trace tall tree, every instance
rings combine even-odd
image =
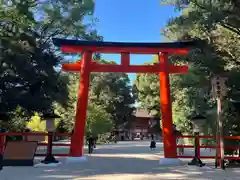
[[[90,94],[87,111],[86,130],[86,136],[87,136],[91,135],[96,136],[109,132],[113,129],[113,121],[112,117],[106,110],[106,106],[103,104],[99,104],[95,101],[91,100],[93,99],[91,94]],[[66,106],[62,106],[57,103],[55,104],[55,108],[56,112],[60,114],[63,118],[61,125],[65,130],[65,131],[69,131],[71,132],[75,123],[76,106],[77,102],[77,98],[78,94],[77,94],[79,86],[79,74],[76,74],[72,73],[70,74],[65,74],[65,76],[67,76],[69,80],[68,84],[69,96],[68,98],[69,100]]]
[[[41,43],[38,34],[30,31],[21,32],[22,29],[9,22],[5,22],[3,26],[1,26],[3,29],[1,37],[1,43],[2,47],[0,73],[1,77],[0,81],[1,97],[2,102],[1,107],[1,111],[10,111],[14,109],[19,105],[25,109],[31,111],[37,111],[49,107],[53,101],[62,101],[62,103],[66,100],[62,99],[67,92],[64,84],[62,82],[54,68],[59,62],[59,58],[57,58],[51,50],[47,50],[46,45],[44,47]],[[20,31],[15,31],[17,29]]]
[[[225,123],[225,128],[229,130],[228,132],[234,134],[231,130],[233,128],[239,127],[235,120],[230,122],[236,122],[232,124],[226,123],[227,119],[231,119],[235,117],[234,112],[229,106],[227,102],[230,98],[235,99],[239,96],[239,83],[237,79],[239,76],[239,52],[238,48],[239,40],[239,35],[238,30],[239,26],[238,19],[233,20],[238,12],[235,12],[233,6],[238,6],[232,1],[210,1],[189,0],[187,6],[181,7],[181,15],[178,17],[170,19],[166,27],[163,29],[162,34],[169,40],[181,40],[202,39],[206,43],[192,50],[188,56],[170,56],[170,61],[175,64],[188,64],[190,68],[190,73],[186,75],[174,76],[171,77],[171,82],[173,106],[173,117],[179,128],[186,132],[190,133],[190,117],[197,113],[205,113],[208,119],[206,126],[206,133],[214,134],[215,128],[215,123],[216,105],[211,95],[211,79],[212,75],[224,72],[228,77],[228,96],[224,105],[225,109],[224,119],[226,119]],[[154,98],[158,99],[158,94],[154,95],[153,92],[149,91],[151,84],[158,84],[158,78],[153,82],[144,79],[153,79],[152,77],[145,75],[140,75],[137,79],[138,96],[141,102],[146,104],[148,108],[150,103],[146,103],[146,94],[150,93],[151,102],[155,102]],[[173,4],[179,7],[183,4],[183,1],[164,1],[169,4]],[[199,3],[205,6],[209,6],[211,2],[211,9],[202,9],[198,5]],[[229,9],[232,11],[227,16],[225,10]],[[230,28],[228,27],[234,27],[234,30]],[[153,104],[150,109],[154,107]],[[227,5],[228,2],[232,2]],[[233,13],[231,17],[229,15]]]
[[[59,103],[55,103],[54,105],[56,113],[60,114],[63,119],[62,120],[60,124],[59,124],[62,131],[67,131],[71,132],[75,123],[76,107],[78,97],[79,79],[79,74],[73,73],[68,73],[70,74],[65,73],[64,78],[69,80],[68,83],[68,91],[69,93],[67,105],[63,106]],[[109,113],[106,112],[105,107],[105,106],[97,104],[96,103],[91,101],[91,96],[90,96],[87,110],[86,131],[86,136],[93,135],[93,136],[97,136],[103,134],[112,130],[113,126],[112,118]]]
[[[94,24],[95,20],[92,15],[94,8],[94,1],[90,0],[76,1],[68,1],[62,0],[58,1],[52,0],[46,0],[42,1],[34,0],[23,0],[17,1],[13,0],[5,1],[0,1],[0,78],[0,111],[14,111],[20,105],[25,110],[29,112],[42,111],[51,108],[53,102],[64,104],[68,100],[67,77],[62,76],[56,69],[62,59],[63,55],[58,53],[51,42],[51,37],[72,37],[89,40],[89,39],[100,40],[103,38],[96,33]]]
[[[135,98],[132,93],[132,88],[130,85],[130,81],[127,74],[121,73],[91,73],[91,80],[89,96],[89,104],[94,105],[98,108],[93,111],[98,112],[98,109],[104,109],[104,113],[108,114],[108,117],[110,117],[112,124],[116,126],[121,125],[128,120],[128,118],[132,113],[134,109]],[[68,108],[62,111],[66,120],[66,122],[70,123],[68,126],[72,128],[73,123],[75,119],[75,110],[77,99],[77,92],[79,81],[79,75],[75,74],[69,74],[69,95]],[[100,59],[98,63],[115,63],[113,62],[104,60]]]
[[[199,25],[208,30],[213,30],[217,28],[217,26],[221,26],[221,27],[225,28],[235,34],[240,35],[240,18],[239,20],[240,12],[240,2],[235,0],[181,0],[160,0],[161,4],[170,4],[175,5],[175,7],[179,10],[187,9],[190,14],[187,19],[186,16],[181,16],[176,20],[187,26],[192,28],[195,24]],[[196,23],[192,23],[193,21]]]
[[[99,104],[104,105],[107,112],[110,113],[113,119],[116,126],[120,125],[127,121],[128,119],[131,115],[134,109],[134,106],[135,100],[132,94],[132,89],[130,85],[130,81],[127,75],[127,74],[122,73],[116,74],[118,73],[97,73],[99,74],[94,74],[94,76],[91,84],[91,90],[90,92],[93,97],[93,100],[97,102]]]

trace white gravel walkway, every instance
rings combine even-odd
[[[191,160],[184,160],[184,164],[180,166],[163,166],[158,164],[159,158],[162,157],[162,143],[157,143],[157,149],[152,152],[149,148],[149,142],[145,141],[135,141],[133,142],[120,142],[115,145],[103,145],[98,147],[94,154],[88,156],[88,161],[77,164],[68,164],[64,163],[64,158],[58,159],[63,163],[56,167],[5,167],[0,173],[0,180],[119,180],[170,180],[216,180],[240,180],[240,169],[227,169],[224,171],[217,169],[217,170],[212,167],[212,161],[203,161],[208,163],[208,166],[201,168],[193,166],[189,166],[185,165]],[[62,149],[58,147],[57,151],[61,151],[66,151],[66,148]],[[191,150],[185,153],[188,154],[193,153]],[[36,162],[40,160],[37,158]]]

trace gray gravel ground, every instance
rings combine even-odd
[[[153,151],[149,150],[149,141],[135,141],[131,142],[119,142],[118,144],[110,145],[100,145],[93,154],[88,156],[88,161],[79,163],[66,164],[63,157],[58,159],[63,163],[56,167],[5,167],[0,173],[0,180],[119,180],[170,180],[216,180],[240,180],[240,169],[226,169],[225,171],[213,168],[213,161],[204,161],[208,165],[202,168],[186,165],[189,160],[183,160],[183,165],[173,166],[165,166],[157,164],[159,160],[163,155],[161,143],[157,143],[157,149]],[[61,153],[65,152],[69,149],[57,147],[54,151]],[[189,150],[184,154],[192,154],[194,150]],[[215,152],[204,151],[201,153],[210,154]],[[35,160],[37,164],[40,159],[36,158]],[[43,149],[38,150],[43,152]]]

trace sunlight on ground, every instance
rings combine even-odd
[[[74,180],[75,180],[76,176],[66,175],[49,175],[47,176],[42,176],[42,179],[52,179],[67,180],[71,180],[69,179]]]
[[[182,175],[178,174],[174,174],[169,173],[165,174],[159,174],[155,175],[151,174],[118,174],[113,174],[101,175],[88,177],[82,178],[76,178],[73,180],[114,180],[147,180],[155,179],[157,178],[162,179],[164,178],[165,180],[172,179],[185,179],[187,178]]]
[[[149,154],[93,154],[90,156],[97,157],[108,157],[123,158],[135,158],[149,160],[158,160],[162,157],[161,156],[152,154],[153,155]]]

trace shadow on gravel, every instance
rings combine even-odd
[[[240,172],[231,170],[231,172],[227,172],[230,170],[223,171],[210,168],[200,168],[192,166],[188,168],[186,165],[178,166],[161,166],[158,164],[158,160],[144,157],[144,155],[136,157],[128,157],[122,153],[121,157],[112,157],[97,155],[87,157],[89,161],[76,164],[63,164],[56,167],[27,168],[23,167],[19,168],[7,168],[2,171],[1,178],[5,177],[5,173],[9,173],[14,172],[14,174],[19,174],[23,180],[70,180],[68,179],[77,180],[83,179],[96,180],[101,179],[105,180],[110,179],[118,179],[118,178],[126,180],[130,179],[134,180],[135,179],[185,179],[183,180],[190,179],[200,180],[214,179],[211,177],[215,177],[219,180],[221,180],[221,178],[226,176],[226,173],[231,173],[231,177],[238,177]],[[9,176],[8,179],[15,180]]]
[[[134,144],[133,146],[129,145],[119,148],[115,148],[115,146],[111,146],[97,149],[94,154],[88,156],[88,161],[79,163],[75,163],[65,164],[63,158],[59,158],[59,160],[64,163],[56,167],[40,167],[36,168],[30,167],[4,167],[3,171],[0,171],[0,180],[71,180],[115,180],[119,179],[124,180],[137,180],[141,179],[148,180],[158,179],[163,180],[175,179],[182,180],[190,179],[199,180],[208,180],[212,179],[223,180],[225,179],[230,180],[229,176],[239,178],[240,176],[240,169],[226,169],[226,171],[218,170],[209,167],[199,168],[199,167],[183,165],[179,166],[163,166],[158,165],[159,159],[162,155],[161,146],[152,152],[147,145]]]

